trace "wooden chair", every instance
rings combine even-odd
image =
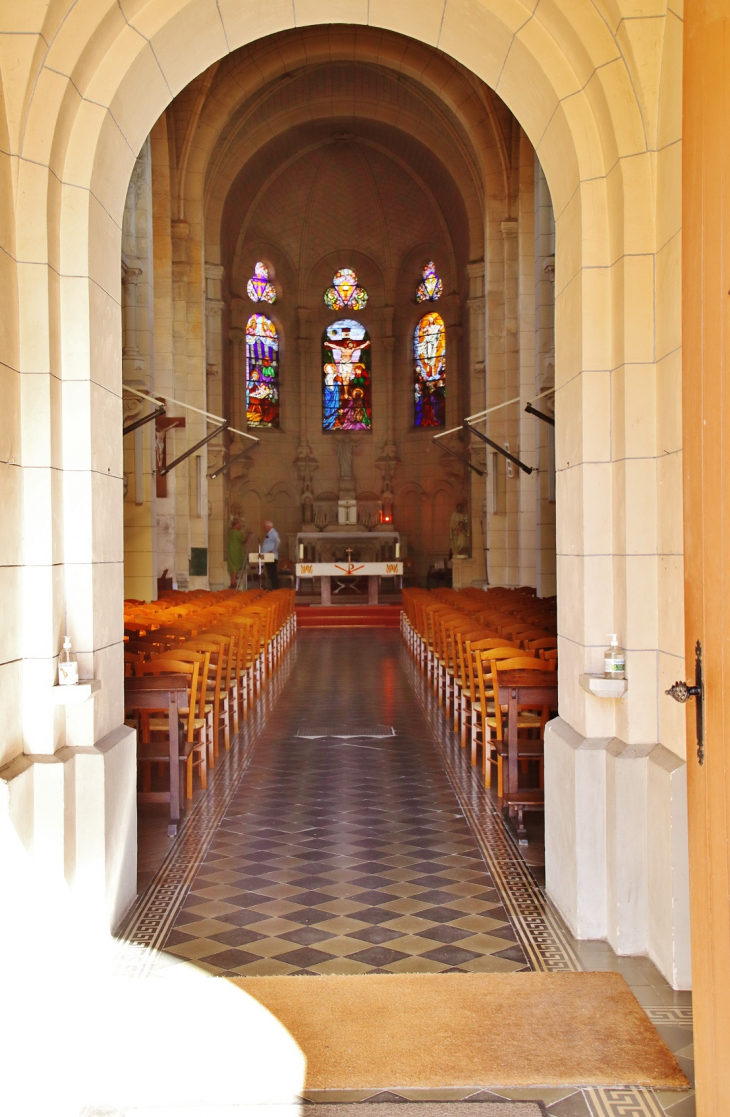
[[[471,717],[470,736],[471,746],[470,757],[472,766],[476,766],[479,745],[486,753],[486,730],[494,716],[495,707],[492,683],[493,664],[501,659],[511,659],[519,649],[512,646],[491,647],[479,649],[470,644],[468,648],[469,658],[471,702]],[[488,672],[484,673],[483,666],[485,658],[490,666]]]
[[[187,676],[190,680],[188,692],[188,711],[180,713],[184,741],[181,758],[185,768],[186,799],[193,799],[193,770],[198,769],[202,789],[207,789],[208,719],[198,716],[200,688],[200,665],[198,661],[180,660],[166,656],[142,665],[142,675],[156,675],[175,674]],[[138,748],[138,758],[143,767],[143,790],[150,791],[152,761],[161,764],[169,763],[169,752],[151,739],[153,735],[164,735],[164,745],[170,730],[167,710],[149,711],[151,716],[143,720],[142,738]]]
[[[540,784],[542,784],[544,730],[551,710],[546,706],[537,711],[531,707],[521,707],[518,711],[518,759],[526,765],[531,761],[538,761],[540,769]],[[487,723],[489,735],[485,742],[484,759],[485,786],[491,786],[491,766],[496,766],[498,783],[497,793],[500,800],[505,798],[504,763],[508,751],[505,733],[505,718],[500,703],[495,703],[494,715]],[[502,658],[492,664],[491,674],[496,686],[496,674],[506,670],[530,670],[543,672],[551,670],[540,657],[522,655],[512,658]],[[506,789],[513,792],[517,789]]]
[[[199,667],[199,691],[197,703],[198,717],[206,720],[206,736],[208,743],[208,752],[207,763],[208,767],[213,768],[217,757],[217,751],[215,747],[215,741],[213,719],[213,705],[208,696],[208,691],[210,668],[210,651],[199,652],[180,646],[169,653],[179,662],[197,662]],[[184,709],[183,714],[188,713]]]
[[[222,636],[208,638],[203,635],[183,645],[183,649],[209,655],[210,667],[207,683],[207,701],[212,704],[213,751],[216,759],[219,755],[221,732],[225,749],[230,750],[230,694],[226,686],[226,675],[224,671],[227,665],[227,651],[230,645],[230,639]]]

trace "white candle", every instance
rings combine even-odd
[[[299,547],[299,557],[300,561],[302,561],[304,556],[304,546],[303,542],[300,542]]]
[[[400,558],[400,545],[398,540],[395,544],[395,558],[398,559]]]

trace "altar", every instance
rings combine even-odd
[[[296,587],[298,591],[301,578],[319,578],[321,587],[321,605],[328,606],[332,604],[332,578],[343,588],[347,585],[342,579],[368,577],[368,604],[377,605],[379,601],[379,586],[381,577],[390,577],[398,579],[398,583],[402,586],[403,563],[397,560],[389,562],[371,562],[361,563],[350,561],[338,563],[314,562],[310,563],[300,562],[296,563]]]
[[[399,532],[391,530],[387,531],[374,530],[350,531],[315,531],[300,531],[295,537],[296,559],[298,563],[326,563],[351,561],[360,562],[379,562],[400,561],[404,556],[403,541]]]
[[[332,594],[345,591],[357,578],[368,578],[368,604],[378,604],[381,578],[395,578],[399,589],[402,585],[403,565],[401,558],[401,540],[399,532],[333,532],[305,531],[297,534],[296,590],[302,579],[320,579],[321,605],[327,606],[332,604]]]

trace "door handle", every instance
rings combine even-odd
[[[683,704],[690,698],[696,698],[696,719],[697,753],[698,764],[702,765],[704,760],[703,715],[704,691],[701,641],[697,640],[695,650],[695,684],[689,684],[683,681],[676,681],[665,693],[676,701]]]

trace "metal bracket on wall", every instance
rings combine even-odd
[[[463,420],[463,426],[501,455],[519,467],[524,472],[529,475],[533,472],[533,467],[528,466],[519,459],[514,456],[498,444],[479,431],[466,420]]]
[[[225,422],[216,428],[174,460],[157,471],[160,476],[164,476],[194,453],[228,428],[228,422]]]
[[[465,464],[480,477],[484,477],[486,475],[484,471],[475,466],[468,458],[457,453],[444,444],[440,444],[440,448],[453,457]]]
[[[555,428],[555,419],[548,415],[534,408],[531,403],[528,402],[524,409],[526,413],[533,415]]]
[[[128,424],[123,426],[123,437],[128,434],[161,416],[166,414],[166,409],[163,403],[151,413]]]

